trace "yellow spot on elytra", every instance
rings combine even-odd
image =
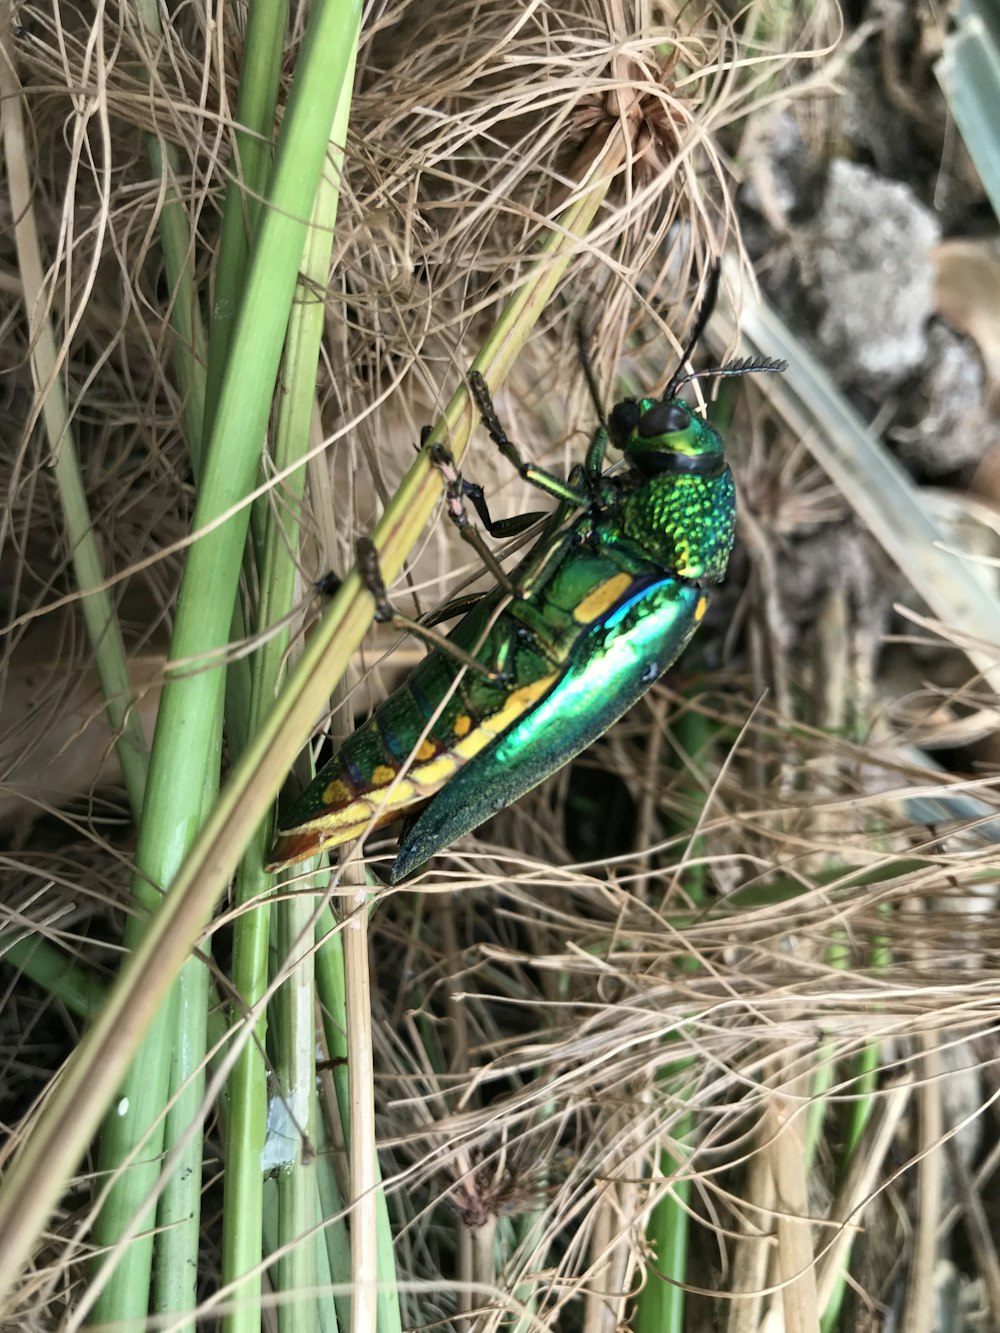
[[[709,600],[706,595],[701,595],[694,609],[694,617],[696,622],[700,623],[707,611]]]
[[[454,735],[460,738],[468,734],[472,726],[472,720],[469,715],[461,714],[455,719],[453,726]]]
[[[548,692],[559,676],[554,673],[511,692],[500,710],[473,729],[471,719],[463,715],[455,732],[465,736],[452,750],[441,753],[428,763],[416,763],[408,779],[395,781],[396,771],[387,765],[378,765],[371,775],[373,783],[392,787],[386,792],[371,792],[354,796],[349,785],[342,778],[333,779],[324,792],[324,800],[331,808],[294,828],[280,831],[267,866],[272,870],[301,861],[325,848],[335,847],[392,821],[398,812],[426,799],[443,786],[459,768],[525,714],[538,699]],[[702,596],[695,610],[697,620],[704,614],[707,598]]]
[[[574,618],[579,624],[590,624],[606,613],[625,592],[632,583],[632,576],[623,572],[613,576],[600,584],[578,603],[573,612]]]
[[[426,790],[421,782],[405,779],[397,781],[388,789],[355,795],[347,783],[338,777],[328,785],[323,794],[330,808],[296,826],[279,830],[267,864],[271,870],[294,864],[316,854],[323,849],[336,847],[392,822],[403,811],[428,798],[434,792]],[[373,780],[387,784],[395,779],[397,771],[386,765],[379,765],[372,776]],[[459,765],[452,756],[441,756],[448,768],[437,784],[438,789],[451,776]]]
[[[436,746],[429,738],[425,738],[416,752],[415,759],[416,762],[424,762],[434,757],[436,753]]]
[[[327,785],[323,792],[322,797],[323,805],[332,806],[343,804],[353,798],[353,790],[340,778],[336,778]]]
[[[452,754],[445,752],[431,762],[412,769],[411,774],[414,783],[424,795],[429,795],[439,789],[453,776],[460,766],[460,761]]]
[[[451,748],[440,755],[430,763],[414,767],[410,773],[414,786],[426,796],[431,795],[448,781],[456,771],[482,751],[494,739],[515,722],[541,697],[546,694],[557,678],[555,673],[512,692],[498,712],[482,721]]]
[[[480,732],[485,733],[484,738],[476,748],[477,750],[511,726],[530,706],[546,693],[558,676],[554,673],[512,692],[502,708],[478,727],[476,734],[469,741],[476,740]],[[456,749],[458,753],[463,753],[463,746],[459,745]]]

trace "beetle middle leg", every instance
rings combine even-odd
[[[480,532],[470,519],[465,504],[466,499],[470,500],[482,524],[495,540],[518,536],[547,516],[537,511],[504,519],[494,519],[490,513],[482,487],[463,480],[450,454],[443,445],[437,443],[430,446],[430,457],[443,478],[446,489],[446,512],[462,538],[473,548],[496,583],[515,599],[521,597],[521,591],[514,585]]]
[[[548,516],[544,511],[534,511],[501,519],[494,519],[490,512],[482,485],[468,481],[460,475],[451,455],[442,443],[431,445],[430,456],[446,483],[449,505],[449,515],[460,530],[468,530],[470,526],[468,516],[464,508],[464,500],[468,499],[472,504],[483,527],[496,540],[513,538],[521,534]]]
[[[356,548],[359,573],[363,584],[375,601],[375,621],[390,624],[401,632],[410,634],[434,648],[441,650],[492,681],[501,682],[504,678],[502,674],[492,670],[431,626],[404,615],[395,609],[389,598],[376,549],[369,537],[358,537]]]

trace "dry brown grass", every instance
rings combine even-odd
[[[856,721],[872,690],[833,591],[812,649],[788,649],[787,597],[773,571],[785,536],[841,514],[792,441],[777,437],[763,407],[744,403],[730,440],[747,504],[744,559],[703,638],[712,673],[686,667],[581,761],[616,780],[629,803],[612,851],[598,837],[598,864],[579,867],[580,825],[602,825],[610,784],[571,792],[564,774],[444,858],[414,892],[385,893],[373,917],[373,994],[379,1123],[407,1319],[418,1325],[486,1306],[475,1327],[492,1328],[530,1300],[543,1327],[623,1327],[646,1272],[648,1213],[682,1178],[691,1182],[690,1328],[811,1328],[843,1220],[865,1227],[858,1311],[890,1301],[914,1217],[923,1254],[961,1209],[987,1279],[992,1259],[974,1204],[993,1167],[973,1142],[997,1090],[993,846],[914,829],[908,798],[927,787],[924,772]],[[677,301],[719,248],[740,246],[732,200],[741,146],[762,107],[798,92],[820,118],[838,27],[832,4],[774,36],[763,3],[729,21],[717,5],[565,3],[429,6],[397,0],[370,10],[359,66],[316,406],[332,475],[333,508],[312,511],[304,577],[345,567],[410,459],[412,445],[460,380],[500,303],[516,284],[595,128],[612,122],[615,94],[638,91],[645,111],[633,167],[497,403],[507,426],[534,459],[560,470],[580,456],[594,416],[575,363],[574,326],[582,318],[609,401],[617,366],[669,368],[686,319]],[[210,33],[195,10],[176,15],[150,87],[140,74],[144,44],[130,10],[24,6],[15,51],[26,95],[35,209],[51,266],[47,290],[96,525],[147,704],[154,705],[193,492],[154,230],[161,190],[145,166],[144,133],[176,142],[206,290],[225,177],[240,36],[234,16]],[[5,912],[9,929],[45,937],[103,981],[111,975],[125,900],[130,829],[81,634],[56,497],[35,409],[16,260],[2,241],[0,364],[4,394],[0,574],[6,632],[0,642],[0,811],[7,830]],[[9,968],[4,1023],[4,1121],[15,1127],[74,1043],[79,1020]],[[55,1327],[83,1273],[69,1236],[81,1197],[77,1180],[18,1316],[18,1327]],[[837,1162],[860,1056],[874,1047],[879,1074],[862,1178],[844,1183]],[[409,571],[424,608],[475,569],[444,523],[434,525]],[[466,465],[503,513],[534,506],[480,438]],[[352,703],[382,696],[391,678],[362,653]],[[827,1121],[810,1163],[803,1150],[810,1113],[825,1100]],[[946,1143],[962,1164],[925,1184]],[[211,941],[224,974],[225,939]]]

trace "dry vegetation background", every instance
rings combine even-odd
[[[378,1130],[405,1324],[492,1327],[530,1307],[542,1327],[609,1331],[638,1320],[635,1292],[652,1281],[650,1215],[667,1198],[689,1216],[687,1329],[809,1328],[853,1237],[852,1275],[836,1328],[1000,1328],[995,1222],[997,1002],[993,872],[994,694],[963,653],[892,612],[909,587],[755,382],[726,397],[727,439],[741,497],[739,551],[695,647],[625,720],[574,765],[438,860],[415,888],[383,893],[371,917],[370,988]],[[629,387],[663,385],[711,258],[723,250],[753,264],[784,314],[823,265],[819,203],[835,158],[904,184],[949,237],[976,243],[927,310],[974,336],[996,281],[982,191],[946,119],[930,70],[948,18],[928,5],[629,4],[592,0],[433,6],[396,0],[366,10],[328,288],[295,635],[321,611],[312,580],[351,566],[356,535],[369,531],[559,208],[595,134],[613,132],[622,89],[639,90],[630,160],[497,401],[504,424],[530,457],[559,472],[581,457],[594,420],[574,348],[582,320],[607,404]],[[242,11],[172,11],[152,84],[137,11],[29,3],[5,45],[23,83],[24,144],[51,316],[93,521],[126,642],[143,726],[151,734],[196,490],[156,224],[164,193],[146,158],[150,132],[179,147],[196,274],[208,314],[244,32]],[[119,965],[135,834],[92,668],[30,358],[22,281],[6,196],[0,240],[0,614],[0,818],[5,1002],[0,1020],[0,1108],[11,1138],[83,1030],[78,1002],[31,978],[31,941],[57,949],[99,996]],[[60,1327],[84,1286],[91,1162],[81,1164],[9,1327]],[[897,448],[912,444],[940,347],[899,377],[841,374],[862,412]],[[424,650],[380,629],[367,640],[331,721],[335,734],[361,719]],[[429,526],[407,572],[417,607],[426,610],[478,572],[444,521]],[[996,429],[979,375],[980,417],[937,429],[981,444],[944,470],[954,498],[976,489],[988,512]],[[208,1303],[219,1286],[221,1125],[207,1104],[200,1296]],[[464,466],[503,515],[538,506],[478,433]],[[228,996],[232,917],[225,907],[202,943],[224,1008]],[[894,116],[884,152],[859,128]],[[306,17],[290,15],[288,77]],[[380,833],[366,847],[382,868],[392,841]],[[750,286],[729,281],[721,304],[738,305]],[[713,325],[711,361],[734,351]],[[242,591],[253,624],[253,578]]]

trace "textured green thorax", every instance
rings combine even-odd
[[[679,397],[661,399],[626,400],[616,406],[609,420],[610,436],[630,464],[633,486],[622,488],[617,508],[621,535],[643,552],[646,558],[684,578],[713,583],[723,578],[735,535],[735,488],[724,458],[724,442],[714,427]]]
[[[622,532],[644,550],[646,555],[686,578],[709,582],[718,582],[724,575],[735,537],[735,489],[728,466],[718,477],[669,474],[653,478],[623,501],[620,514]]]

